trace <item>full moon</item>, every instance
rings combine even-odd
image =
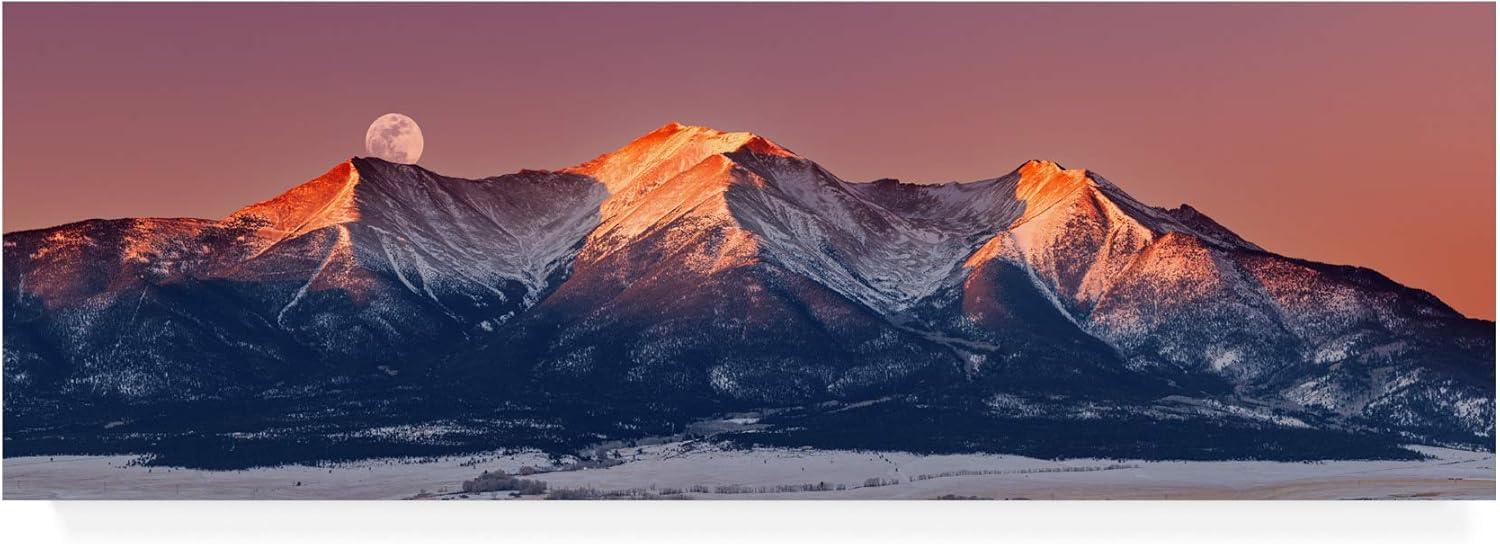
[[[412,118],[399,113],[388,113],[376,119],[368,128],[365,141],[367,154],[390,162],[405,164],[415,164],[419,159],[424,149],[424,140],[420,128]]]

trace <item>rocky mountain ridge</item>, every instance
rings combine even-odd
[[[1116,418],[1146,427],[1190,420],[1265,430],[1322,430],[1420,442],[1494,447],[1494,323],[1466,318],[1426,292],[1402,286],[1371,270],[1292,259],[1266,252],[1189,205],[1167,210],[1142,203],[1096,173],[1033,160],[998,178],[940,185],[848,182],[764,137],[672,123],[587,163],[555,172],[529,171],[478,180],[447,178],[418,167],[355,158],[271,200],[246,207],[222,220],[166,219],[97,220],[4,235],[6,404],[7,437],[56,440],[56,429],[91,425],[92,411],[37,414],[71,405],[140,413],[133,433],[168,437],[184,432],[151,415],[167,405],[300,399],[310,404],[333,388],[361,403],[394,387],[412,399],[461,398],[463,406],[438,415],[390,409],[390,419],[470,419],[499,405],[524,405],[545,415],[558,397],[590,399],[607,435],[626,436],[731,409],[770,408],[804,414],[784,428],[803,429],[827,417],[825,403],[922,412],[935,406],[986,422],[933,443],[987,444],[1019,421],[1046,420],[1086,424]],[[481,434],[487,446],[529,443],[526,436]]]

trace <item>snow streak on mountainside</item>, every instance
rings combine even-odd
[[[1003,176],[963,184],[850,183],[764,137],[672,123],[587,163],[555,172],[531,171],[479,180],[447,178],[413,166],[356,158],[269,201],[246,207],[222,220],[154,219],[97,220],[5,235],[5,355],[8,413],[31,402],[116,400],[132,404],[313,394],[327,387],[384,382],[431,397],[491,385],[508,405],[527,395],[563,396],[694,416],[731,408],[897,399],[919,411],[937,406],[987,418],[1043,417],[1078,422],[1127,417],[1159,422],[1201,417],[1240,425],[1400,434],[1405,440],[1490,445],[1494,435],[1494,323],[1467,319],[1425,292],[1404,287],[1370,270],[1290,259],[1264,251],[1188,205],[1166,210],[1141,203],[1093,172],[1032,160]]]

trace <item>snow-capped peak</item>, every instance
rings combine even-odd
[[[673,122],[639,137],[622,147],[567,170],[591,176],[604,184],[611,194],[643,192],[677,174],[690,169],[711,156],[746,150],[754,153],[781,156],[795,156],[792,152],[761,136],[748,132],[725,132],[705,127],[684,125]]]
[[[1026,207],[1022,217],[1017,220],[1018,224],[1027,221],[1050,208],[1068,195],[1091,183],[1088,172],[1080,169],[1068,170],[1051,161],[1029,160],[1016,170],[1019,175],[1014,191],[1015,200],[1025,203]]]
[[[1021,172],[1036,171],[1044,171],[1051,172],[1067,170],[1067,169],[1055,161],[1044,159],[1029,159],[1016,169]]]
[[[675,136],[710,140],[720,144],[716,150],[719,153],[728,153],[745,149],[762,154],[786,156],[796,156],[793,152],[760,135],[745,131],[723,131],[709,127],[683,124],[673,121],[632,142],[632,144],[645,141],[654,135]]]

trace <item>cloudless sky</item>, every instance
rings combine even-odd
[[[4,5],[4,229],[8,232],[97,217],[152,216],[219,217],[299,183],[362,151],[365,128],[379,114],[402,111],[419,121],[427,140],[421,165],[449,176],[480,177],[529,168],[559,168],[589,159],[669,121],[757,132],[856,182],[888,176],[927,183],[1002,175],[1029,158],[1044,158],[1097,171],[1145,202],[1170,207],[1186,201],[1268,250],[1296,257],[1372,267],[1403,283],[1432,291],[1470,316],[1495,317],[1495,37],[1493,4],[1181,5],[576,5],[99,5]]]

